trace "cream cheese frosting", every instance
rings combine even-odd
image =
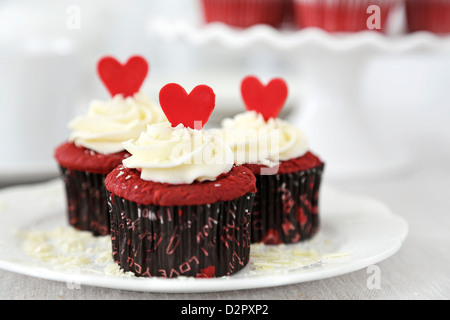
[[[254,111],[248,111],[231,118],[227,118],[222,121],[220,129],[211,129],[212,133],[219,136],[232,148],[234,155],[234,160],[237,165],[244,164],[259,164],[271,167],[277,165],[281,161],[292,159],[304,155],[308,150],[308,142],[305,134],[297,127],[279,118],[271,118],[266,121],[261,114]]]
[[[142,92],[138,92],[132,97],[124,97],[120,95],[115,96],[109,100],[104,101],[98,100],[93,100],[90,105],[87,114],[83,116],[79,116],[72,120],[68,125],[72,132],[68,138],[78,146],[82,146],[102,154],[109,154],[124,151],[123,142],[139,137],[140,133],[146,130],[147,124],[163,122],[167,120],[159,106],[152,102],[150,98]]]
[[[181,124],[173,128],[168,121],[160,124],[148,125],[147,130],[140,135],[138,139],[128,141],[123,144],[125,149],[132,155],[123,161],[123,166],[140,170],[142,179],[157,182],[175,184],[189,184],[195,181],[215,180],[218,176],[231,170],[234,164],[232,150],[220,137],[210,134],[205,130],[192,129]]]

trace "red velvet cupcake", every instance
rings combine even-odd
[[[180,276],[201,277],[219,277],[233,274],[246,266],[250,256],[250,225],[251,211],[256,190],[255,178],[250,169],[234,165],[232,151],[222,140],[207,133],[202,127],[209,117],[214,107],[215,95],[209,87],[199,85],[189,95],[177,84],[169,84],[160,91],[161,106],[170,122],[148,126],[147,131],[137,139],[126,143],[125,148],[132,155],[106,177],[105,184],[110,195],[109,200],[111,222],[113,257],[122,269],[143,277],[161,277],[172,278]]]
[[[110,221],[106,198],[106,191],[102,182],[107,174],[120,164],[130,154],[123,148],[123,142],[138,137],[141,132],[145,130],[147,125],[153,122],[160,122],[165,120],[162,110],[151,102],[149,98],[142,93],[138,92],[126,97],[122,94],[115,94],[112,99],[105,101],[93,100],[86,115],[76,117],[69,123],[69,127],[72,131],[68,140],[56,148],[54,155],[60,167],[62,178],[65,184],[67,199],[67,208],[69,224],[80,230],[87,230],[96,235],[105,235],[110,233]],[[134,57],[138,59],[146,65],[145,59]],[[99,61],[99,69],[102,61],[113,58],[106,58]],[[100,77],[103,74],[99,70]]]
[[[450,1],[446,0],[406,0],[405,7],[406,5],[406,18],[409,32],[423,31],[427,31],[439,34],[445,34],[450,33]]]
[[[320,28],[329,32],[355,32],[367,30],[385,31],[387,23],[387,19],[394,2],[393,0],[361,0],[357,1],[351,0],[294,0],[294,12],[296,24],[298,28],[304,28],[313,27]],[[370,6],[376,6],[380,9],[379,22],[379,28],[375,27],[374,29],[368,28],[368,21],[374,11],[367,12]]]
[[[69,224],[80,230],[87,230],[96,235],[105,235],[110,233],[110,222],[103,181],[107,174],[123,161],[129,154],[125,151],[114,153],[109,155],[98,153],[92,150],[82,147],[78,147],[72,142],[65,142],[56,149],[55,153],[55,157],[60,166],[61,176],[64,182],[67,199],[67,211]]]
[[[282,79],[274,79],[267,86],[263,86],[256,77],[247,77],[242,83],[242,95],[248,111],[237,115],[233,118],[223,120],[221,129],[212,131],[227,142],[233,150],[235,164],[244,166],[250,169],[256,177],[257,192],[253,206],[251,238],[253,243],[277,244],[286,243],[294,243],[308,239],[314,236],[319,229],[319,215],[318,206],[319,192],[324,163],[308,149],[308,144],[304,133],[294,126],[282,120],[277,117],[287,97],[287,87]]]
[[[290,28],[291,28],[295,26],[295,21],[294,4],[294,0],[284,0],[283,3],[283,27]]]
[[[205,23],[221,22],[231,26],[245,28],[260,24],[265,24],[277,28],[282,24],[284,11],[284,0],[201,0]]]

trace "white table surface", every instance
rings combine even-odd
[[[381,272],[381,285],[379,289],[368,289],[367,282],[371,273],[366,269],[333,278],[310,282],[269,288],[211,293],[179,294],[159,293],[146,293],[82,286],[78,289],[69,289],[66,283],[44,280],[0,270],[0,299],[40,299],[57,300],[80,299],[119,299],[123,300],[134,299],[167,300],[171,299],[192,300],[210,299],[215,300],[244,300],[255,299],[259,300],[356,299],[421,299],[446,300],[450,298],[450,257],[449,253],[450,241],[450,150],[433,145],[429,140],[422,144],[429,147],[421,152],[413,155],[411,166],[401,175],[380,178],[376,181],[370,180],[340,183],[339,187],[343,190],[372,196],[388,205],[393,212],[404,217],[409,222],[409,234],[401,249],[393,256],[377,264]]]

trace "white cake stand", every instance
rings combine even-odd
[[[321,30],[311,28],[300,31],[279,31],[267,26],[259,25],[243,30],[232,28],[220,23],[202,25],[180,20],[174,21],[162,19],[151,21],[148,26],[148,33],[168,41],[183,41],[197,48],[219,46],[235,54],[245,54],[258,48],[267,49],[291,60],[294,65],[300,63],[303,80],[309,87],[290,120],[302,127],[309,137],[311,148],[327,162],[327,177],[333,180],[375,177],[385,177],[406,168],[408,164],[408,156],[391,141],[385,141],[371,129],[371,124],[361,111],[359,96],[363,68],[369,60],[378,55],[412,53],[428,51],[450,50],[450,37],[441,37],[425,32],[396,36],[387,36],[377,32],[367,31],[349,34],[330,34]],[[305,91],[305,87],[298,90]]]

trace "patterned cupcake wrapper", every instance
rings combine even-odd
[[[256,24],[267,24],[276,27],[280,26],[283,21],[284,4],[284,0],[202,0],[204,13],[206,22],[223,22],[236,27],[249,27]]]
[[[163,206],[141,205],[110,194],[108,202],[110,210],[113,258],[124,271],[132,271],[136,276],[174,278],[180,276],[203,277],[218,277],[232,274],[242,269],[248,264],[250,252],[250,227],[251,211],[255,195],[251,193],[231,201],[213,203],[209,205],[187,206]]]
[[[286,174],[264,175],[256,175],[258,191],[255,198],[252,219],[251,242],[269,244],[294,243],[309,239],[318,231],[320,222],[318,208],[318,201],[320,185],[324,166],[322,166],[303,171]]]
[[[105,175],[92,173],[83,171],[71,170],[60,166],[61,175],[65,185],[67,200],[67,211],[69,224],[80,230],[89,231],[96,235],[106,235],[110,234],[110,221],[106,194],[106,190],[104,186]]]

